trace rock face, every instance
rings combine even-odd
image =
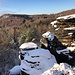
[[[61,62],[67,63],[71,65],[74,65],[75,60],[74,62],[75,58],[74,53],[70,53],[66,46],[62,45],[62,43],[55,37],[53,33],[49,32],[47,32],[42,35],[44,38],[46,42],[46,43],[45,43],[41,41],[42,42],[42,46],[41,47],[45,49],[47,49],[51,52],[50,53],[54,55],[57,61],[57,63],[63,63]],[[44,45],[46,44],[47,46]]]
[[[54,55],[58,53],[56,52],[61,50],[62,52],[64,48],[66,52],[67,50],[66,49],[67,47],[63,45],[62,44],[56,37],[53,33],[49,32],[47,32],[42,35],[44,39],[46,42],[44,42],[41,40],[42,45],[41,48],[42,48],[46,47],[45,48],[49,50],[51,54],[52,53]],[[45,44],[46,44],[46,45],[45,46]],[[43,46],[44,46],[44,47],[43,47]]]
[[[73,15],[70,15],[59,17],[56,19],[56,21],[51,22],[52,26],[54,27],[54,31],[56,35],[56,36],[62,43],[63,44],[67,46],[71,46],[74,47],[75,45],[75,40],[74,42],[75,38],[75,14],[71,14]]]
[[[50,43],[50,47],[55,48],[57,50],[61,50],[66,48],[66,46],[65,46],[59,41],[55,35],[56,34],[54,34],[50,32],[47,32],[42,35],[43,36],[41,40],[41,44],[46,45],[47,48]]]

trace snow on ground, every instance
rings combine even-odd
[[[3,18],[8,18],[10,16],[3,16]]]
[[[49,38],[47,39],[52,41],[54,38],[54,34],[50,32],[47,32],[42,35],[44,38]]]
[[[21,72],[20,67],[19,65],[18,65],[14,67],[10,70],[9,71],[9,75],[13,75],[20,74],[20,70]]]
[[[61,64],[56,64],[50,69],[44,72],[42,75],[75,75],[75,69],[71,68],[71,66],[65,63],[59,63]]]
[[[20,69],[25,72],[31,75],[37,75],[35,74],[40,75],[45,71],[48,70],[48,69],[53,67],[54,63],[57,63],[55,57],[47,50],[39,48],[40,49],[37,49],[23,52],[25,53],[24,58],[24,60],[21,60],[21,62]]]
[[[68,19],[75,18],[75,14],[71,14],[73,15],[70,15],[59,17],[56,19]]]
[[[64,28],[64,30],[75,30],[75,27],[67,27],[69,28]]]

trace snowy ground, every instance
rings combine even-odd
[[[65,63],[59,63],[61,64],[56,64],[50,69],[44,72],[42,75],[75,75],[75,68],[71,68],[71,66]]]

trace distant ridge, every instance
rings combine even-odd
[[[75,9],[70,9],[72,10],[68,10],[57,13],[57,15],[65,16],[66,15],[75,14]]]
[[[4,14],[1,16],[6,16],[4,15],[9,16],[9,15],[12,16],[48,16],[48,14],[39,14],[33,15],[21,14]],[[71,9],[71,10],[62,11],[62,12],[55,13],[55,15],[66,15],[75,14],[75,9]],[[52,15],[51,13],[50,15]]]

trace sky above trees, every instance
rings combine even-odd
[[[11,14],[31,14],[29,15],[34,14],[49,14],[56,13],[67,10],[74,9],[75,9],[75,0],[0,0],[0,15],[8,13]]]

